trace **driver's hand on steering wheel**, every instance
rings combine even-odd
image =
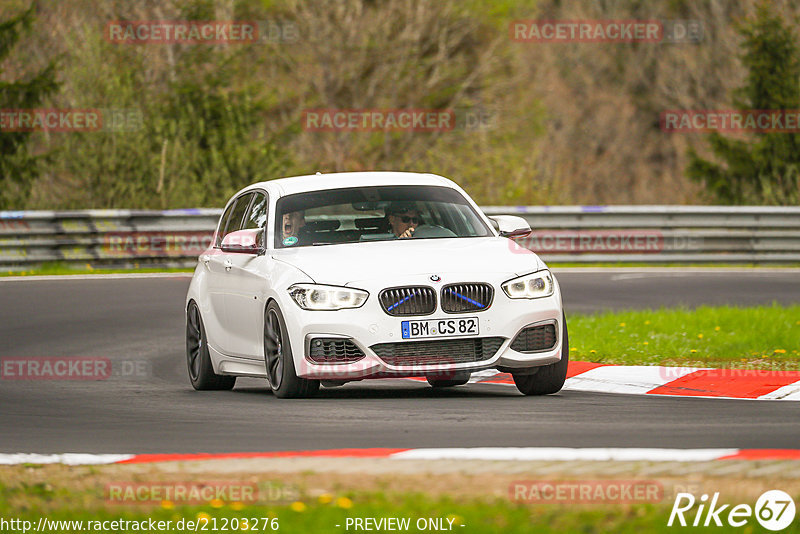
[[[412,237],[415,229],[414,227],[410,227],[397,237],[399,238],[399,239]]]

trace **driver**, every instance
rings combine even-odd
[[[420,212],[416,207],[414,203],[409,201],[397,201],[390,204],[386,209],[386,214],[392,233],[398,238],[408,238],[412,236],[415,230],[422,222]]]

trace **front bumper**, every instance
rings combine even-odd
[[[350,284],[370,292],[368,300],[361,308],[335,311],[303,311],[289,298],[282,304],[298,376],[306,378],[333,380],[349,380],[373,377],[441,375],[458,371],[475,371],[488,368],[521,369],[551,364],[560,361],[562,345],[562,303],[557,281],[554,294],[550,297],[530,300],[508,298],[499,285],[510,277],[499,277],[491,280],[483,279],[495,287],[495,297],[490,308],[479,312],[464,314],[443,313],[439,305],[432,315],[421,317],[397,317],[386,315],[377,299],[381,286],[372,287],[368,282]],[[444,362],[430,363],[423,361],[409,365],[394,365],[381,358],[372,347],[389,343],[413,343],[420,340],[403,340],[401,333],[401,324],[403,320],[430,319],[456,319],[462,317],[477,317],[479,321],[479,338],[501,338],[500,346],[491,357],[477,361],[449,363]],[[348,339],[363,352],[364,357],[352,363],[317,363],[308,358],[309,342],[315,338],[331,338]],[[532,353],[515,351],[509,346],[521,330],[533,324],[556,323],[556,343],[551,349]],[[426,278],[413,277],[396,285],[427,285],[439,290],[442,285],[432,283]],[[436,338],[436,340],[462,340],[471,338],[453,336]],[[472,278],[457,281],[473,282]],[[454,361],[459,360],[454,353]]]

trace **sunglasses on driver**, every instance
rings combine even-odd
[[[397,215],[398,218],[404,223],[414,222],[412,223],[414,224],[420,224],[421,222],[421,218],[419,217],[403,215]]]

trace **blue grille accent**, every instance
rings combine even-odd
[[[480,308],[484,308],[486,306],[485,305],[481,303],[463,295],[451,289],[446,290],[448,291],[452,294]]]
[[[482,311],[489,308],[493,300],[494,291],[491,285],[484,283],[460,283],[446,286],[442,289],[441,302],[442,310],[448,313],[464,313]]]
[[[424,286],[411,286],[407,287],[390,288],[382,290],[379,296],[379,301],[383,309],[388,315],[397,316],[422,316],[432,314],[436,308],[436,293],[432,288]]]
[[[406,297],[392,305],[387,308],[387,312],[392,310],[398,306],[406,302],[418,294],[416,293]]]

